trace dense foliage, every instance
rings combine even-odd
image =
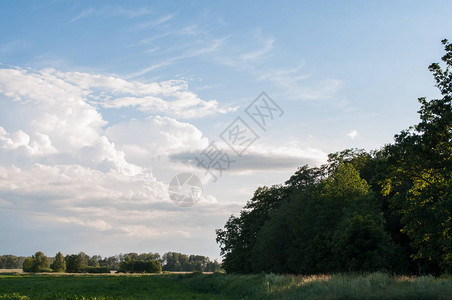
[[[420,123],[395,136],[395,143],[367,154],[364,150],[351,149],[330,155],[327,163],[317,168],[302,167],[283,185],[260,187],[238,216],[231,216],[223,228],[217,231],[217,241],[220,245],[224,268],[228,272],[242,273],[265,272],[314,274],[318,273],[360,271],[389,271],[399,273],[426,273],[435,274],[452,272],[452,72],[452,45],[446,40],[442,40],[447,54],[441,58],[447,66],[444,70],[436,62],[429,67],[443,98],[428,101],[420,97]]]
[[[110,273],[110,270],[116,270],[120,272],[133,273],[159,273],[163,271],[186,271],[215,272],[221,270],[220,264],[215,260],[211,261],[208,257],[197,255],[190,255],[174,252],[165,253],[162,257],[157,253],[141,253],[143,254],[132,253],[120,254],[116,256],[102,258],[98,255],[90,256],[83,252],[64,256],[59,251],[53,259],[48,257],[41,251],[35,253],[32,257],[18,257],[11,255],[0,256],[0,262],[4,262],[5,269],[21,268],[26,272],[57,272],[80,273]]]
[[[22,268],[23,263],[26,258],[26,257],[21,256],[9,255],[1,255],[0,258],[0,269],[18,269]]]
[[[163,255],[162,262],[164,263],[163,270],[166,271],[188,271],[213,272],[221,270],[220,264],[216,261],[211,261],[208,257],[197,255],[188,255],[180,253],[172,252],[168,252]]]
[[[120,263],[120,267],[118,271],[120,272],[129,273],[161,273],[162,271],[162,267],[160,262],[152,259],[142,260],[130,259],[132,258],[128,257],[125,260]]]

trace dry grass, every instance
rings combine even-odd
[[[15,274],[19,273],[23,273],[22,269],[0,269],[0,274],[9,273],[7,274],[15,273]]]

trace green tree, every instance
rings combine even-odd
[[[68,255],[65,257],[66,263],[66,271],[70,273],[77,273],[86,271],[88,267],[89,256],[84,253],[85,252],[81,252],[78,254]]]
[[[119,271],[122,272],[127,273],[125,272],[132,273],[159,273],[162,271],[162,267],[160,261],[158,261],[150,259],[142,260],[136,259],[132,259],[131,256],[127,256],[120,262],[120,266]]]
[[[434,63],[429,66],[429,70],[433,73],[437,86],[443,98],[428,101],[424,98],[418,98],[421,106],[419,111],[421,122],[395,136],[395,144],[387,147],[386,151],[390,165],[388,177],[383,182],[385,195],[391,195],[392,207],[401,215],[402,231],[409,236],[411,245],[414,250],[412,257],[419,263],[419,273],[428,272],[435,273],[452,271],[452,220],[451,216],[452,202],[451,198],[452,174],[452,74],[450,69],[452,65],[452,44],[443,39],[446,52],[442,59],[447,68],[442,69],[439,63]]]
[[[230,217],[223,231],[217,231],[217,239],[221,238],[223,249],[231,249],[225,255],[223,266],[227,272],[244,272],[311,273],[350,271],[365,271],[384,270],[389,268],[394,254],[395,246],[384,227],[384,221],[379,200],[371,190],[369,184],[360,177],[360,173],[354,166],[364,169],[372,157],[361,151],[357,152],[353,151],[345,151],[348,159],[342,159],[342,153],[330,156],[329,164],[316,168],[302,167],[287,181],[285,186],[279,187],[280,193],[267,193],[268,199],[264,198],[247,204],[239,217]],[[250,263],[251,267],[243,268]],[[358,253],[362,254],[358,257],[354,257]]]
[[[27,257],[24,261],[22,267],[23,271],[26,272],[33,272],[33,258],[31,257]]]
[[[46,269],[49,269],[49,259],[45,255],[43,252],[39,251],[32,256],[33,263],[32,266],[32,271],[35,272],[40,272]]]
[[[381,222],[383,219],[375,214],[368,214],[364,215],[356,213],[351,216],[344,218],[340,223],[333,238],[333,252],[336,258],[337,270],[344,271],[357,271],[362,272],[383,271],[387,271],[392,268],[391,263],[395,254],[395,249],[389,234],[385,232]]]
[[[217,237],[216,241],[220,244],[221,253],[224,257],[222,266],[227,272],[240,273],[248,273],[252,272],[252,262],[251,251],[255,245],[257,233],[269,217],[270,213],[278,208],[287,191],[285,187],[279,185],[275,185],[271,187],[259,187],[255,192],[251,200],[249,200],[240,214],[240,217],[231,216],[225,225],[224,229],[220,229],[216,230]]]
[[[88,266],[91,267],[99,267],[100,265],[99,261],[102,259],[99,255],[95,255],[90,258],[89,258],[88,262]]]
[[[62,253],[60,252],[58,252],[55,257],[54,261],[53,262],[50,266],[51,269],[56,272],[65,272],[66,270],[66,262],[64,257]]]

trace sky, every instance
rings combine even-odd
[[[446,1],[66,1],[0,1],[0,227],[0,254],[30,255],[40,250],[51,256],[61,250],[64,254],[83,252],[105,256],[131,252],[180,252],[220,258],[219,248],[215,241],[215,229],[222,228],[230,215],[237,214],[259,186],[281,184],[302,165],[317,166],[325,162],[328,154],[350,148],[377,149],[393,141],[393,135],[418,122],[418,97],[439,98],[428,65],[443,56],[442,38],[452,38],[452,2]],[[173,178],[185,173],[195,175],[202,183],[202,195],[193,206],[176,205],[168,190]]]

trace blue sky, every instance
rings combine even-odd
[[[427,68],[430,63],[438,61],[443,52],[441,39],[451,37],[452,22],[450,1],[250,1],[245,4],[241,1],[162,1],[150,3],[141,1],[1,1],[0,10],[0,225],[9,229],[0,233],[0,252],[28,255],[40,249],[51,255],[58,251],[110,255],[122,252],[177,251],[219,257],[213,229],[221,228],[231,213],[237,213],[258,186],[282,183],[302,164],[317,165],[324,162],[328,153],[354,147],[372,150],[392,141],[393,135],[417,122],[418,97],[439,97]],[[220,135],[237,116],[246,118],[245,109],[264,90],[284,111],[283,116],[272,121],[266,132],[254,127],[260,138],[215,183],[205,178],[203,198],[192,208],[179,208],[167,196],[167,185],[176,174],[189,171],[204,179],[205,171],[193,165],[193,158],[214,141],[220,143]]]

